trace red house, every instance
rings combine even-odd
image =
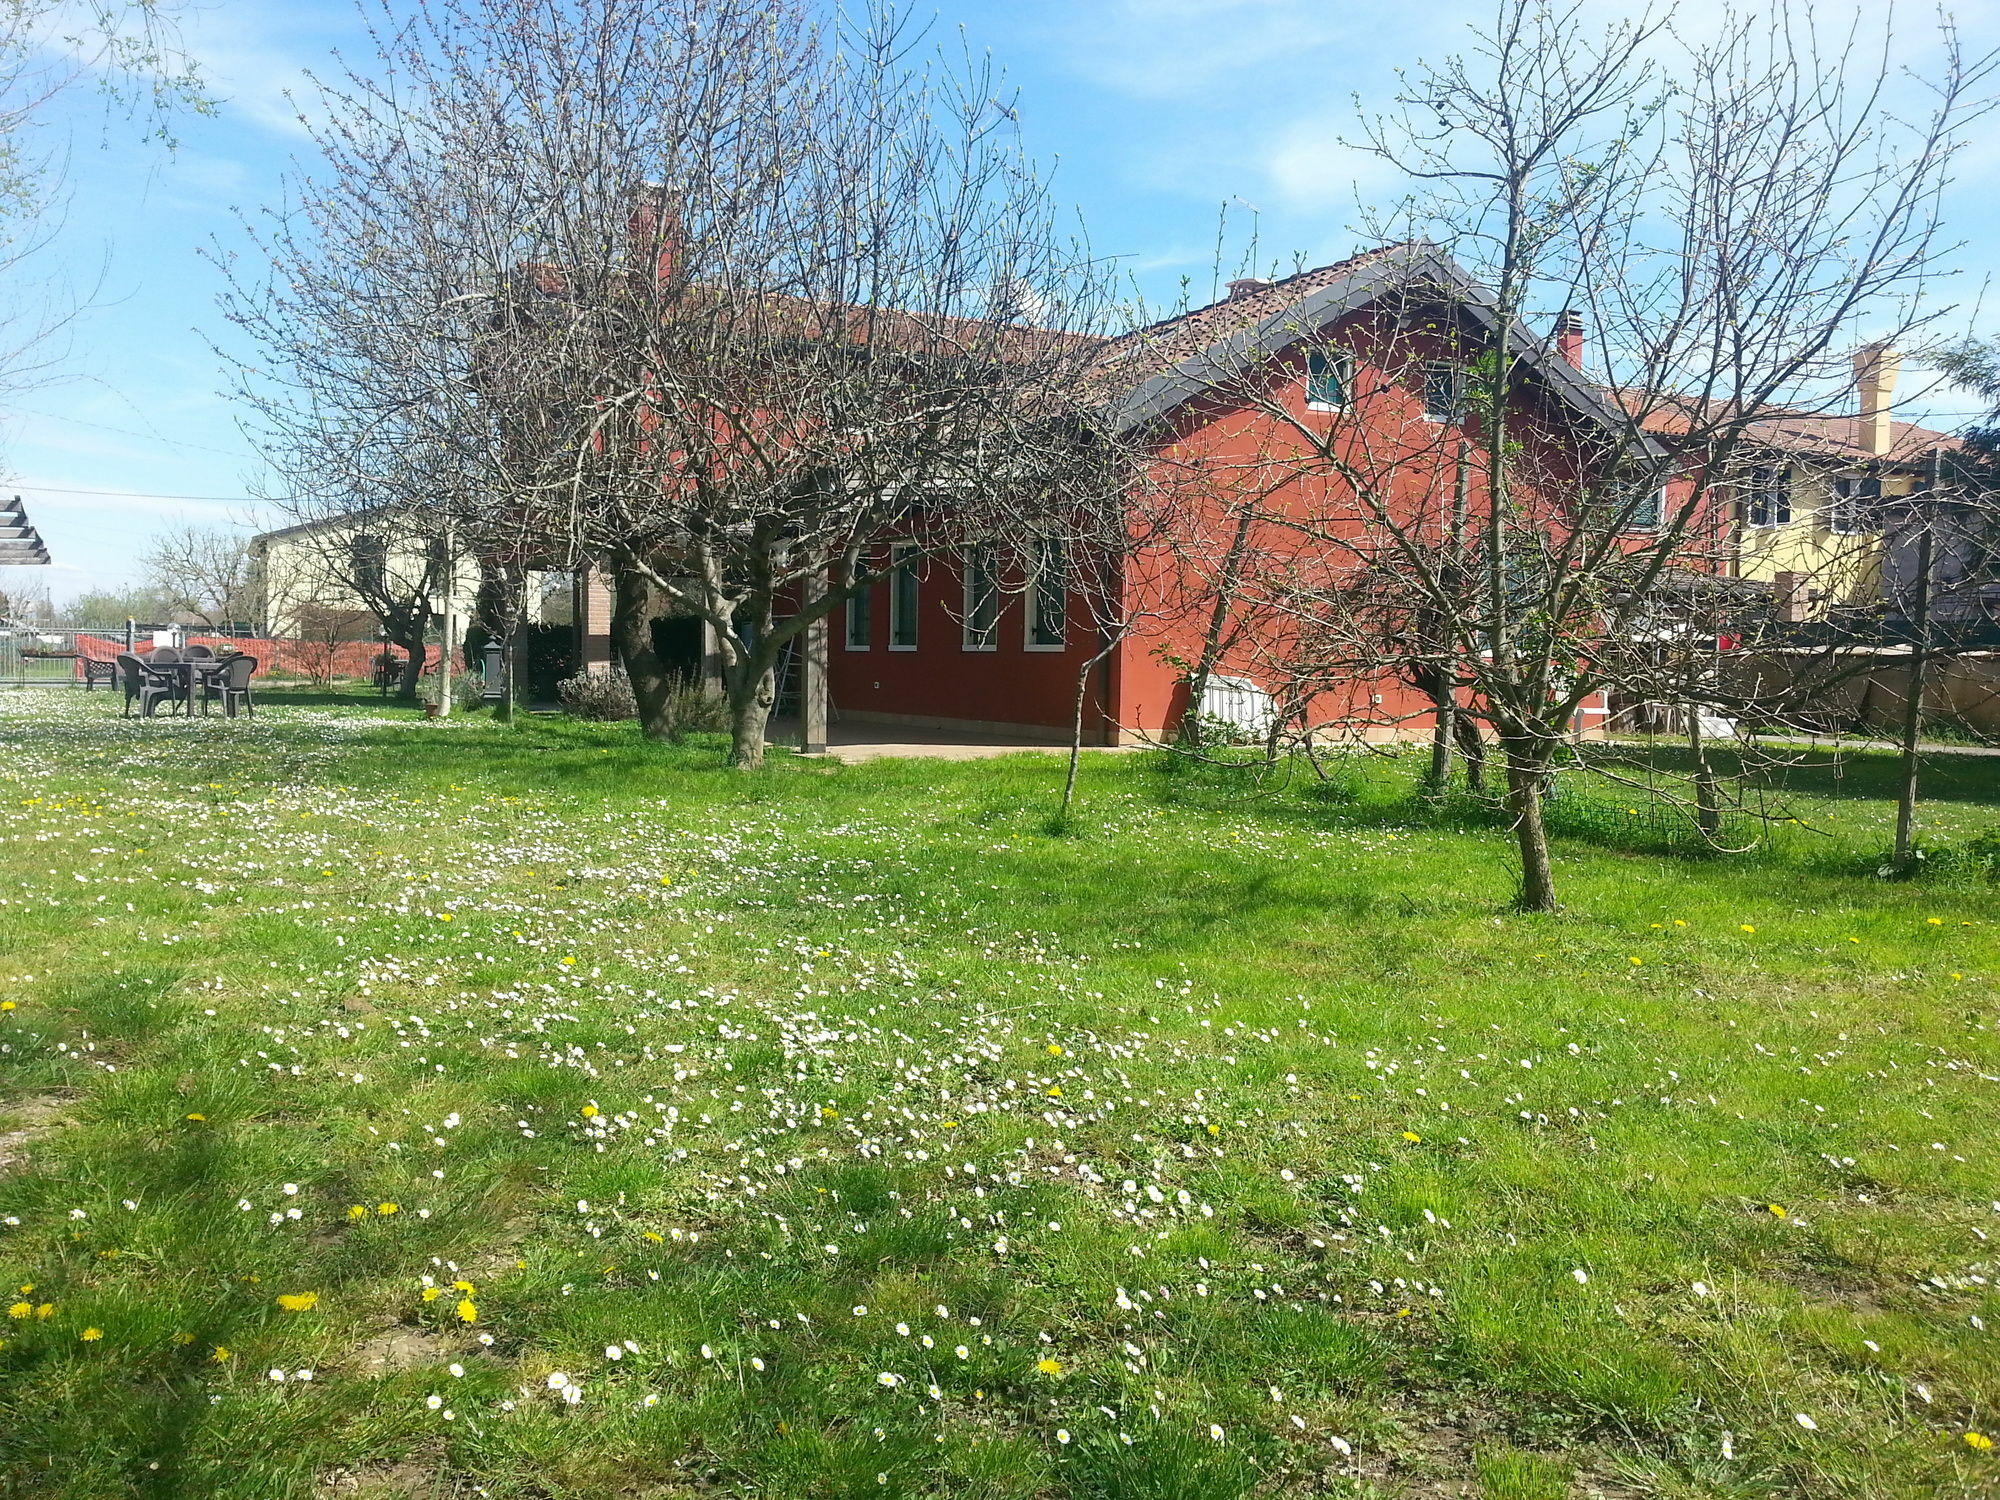
[[[1435,247],[1418,244],[1381,248],[1277,282],[1237,280],[1226,299],[1107,342],[1097,361],[1108,420],[1118,432],[1139,435],[1155,455],[1153,482],[1175,490],[1201,548],[1183,540],[1127,558],[1112,585],[1111,608],[1092,608],[1062,557],[878,559],[884,577],[830,622],[826,681],[833,720],[1066,739],[1081,683],[1085,743],[1114,744],[1169,737],[1191,705],[1188,663],[1201,657],[1213,623],[1206,582],[1244,496],[1259,496],[1257,553],[1264,566],[1328,567],[1285,518],[1330,520],[1353,507],[1334,466],[1298,461],[1315,431],[1340,426],[1340,454],[1366,456],[1391,477],[1384,505],[1412,517],[1458,482],[1453,454],[1464,427],[1460,382],[1467,363],[1498,326],[1488,300],[1466,273]],[[1593,441],[1630,425],[1577,370],[1581,331],[1572,323],[1549,344],[1516,326],[1518,430],[1556,475],[1588,461]],[[1342,721],[1356,738],[1415,737],[1429,733],[1428,700],[1400,678],[1378,677],[1328,685],[1312,708],[1316,721]],[[1250,619],[1212,664],[1234,693],[1256,699],[1261,665],[1282,643],[1282,622]],[[608,593],[593,579],[582,590],[579,624],[585,663],[610,662]],[[690,670],[704,654],[691,620],[682,647]],[[1578,729],[1594,730],[1604,710],[1590,707]]]

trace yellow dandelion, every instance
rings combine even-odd
[[[599,1109],[594,1105],[585,1105],[580,1112],[585,1119],[597,1118],[600,1113]]]
[[[1983,1434],[1968,1430],[1963,1436],[1966,1444],[1977,1451],[1990,1451],[1994,1446],[1993,1439]]]
[[[351,1221],[361,1220],[369,1216],[369,1211],[365,1205],[356,1204],[351,1206],[347,1212],[347,1218]]]
[[[650,1231],[644,1231],[642,1237],[651,1242],[656,1243],[664,1243],[664,1236],[656,1232]]]
[[[16,1002],[12,1000],[0,1001],[0,1011],[12,1011],[16,1009]]]
[[[277,1304],[285,1311],[295,1313],[310,1311],[317,1305],[319,1298],[315,1291],[293,1294],[281,1294],[276,1299]]]
[[[35,1308],[35,1317],[39,1320],[45,1320],[52,1316],[55,1309],[53,1304],[45,1302]]]
[[[1767,1207],[1770,1213],[1778,1218],[1782,1219],[1787,1217],[1787,1210],[1782,1206],[1775,1204],[1769,1204]]]
[[[198,1112],[190,1112],[184,1117],[187,1121],[199,1123],[206,1123],[206,1115]]]
[[[1402,1138],[1409,1142],[1416,1143],[1420,1143],[1421,1139],[1420,1135],[1411,1131],[1405,1130],[1402,1134]]]
[[[434,1302],[441,1294],[440,1289],[434,1286],[427,1286],[421,1290],[421,1300],[426,1303]]]
[[[1064,1049],[1058,1044],[1051,1043],[1047,1047],[1048,1054],[1054,1056],[1059,1056],[1064,1055]]]
[[[1052,1358],[1044,1358],[1038,1362],[1036,1367],[1039,1372],[1051,1376],[1060,1375],[1063,1368],[1059,1362]]]
[[[461,1299],[457,1302],[455,1309],[456,1314],[462,1322],[469,1324],[476,1323],[478,1316],[478,1310],[473,1300],[469,1296]]]
[[[218,1345],[214,1347],[210,1358],[212,1362],[225,1363],[233,1357],[233,1351],[225,1346]]]
[[[102,1329],[95,1327],[87,1327],[80,1335],[81,1340],[87,1342],[100,1341],[103,1337]]]
[[[1757,930],[1755,926],[1750,923],[1739,924],[1739,930],[1745,933],[1754,934]]]
[[[25,1319],[32,1315],[33,1309],[32,1305],[24,1301],[12,1304],[8,1309],[8,1315],[15,1319]]]
[[[399,1212],[399,1205],[393,1202],[382,1202],[377,1205],[376,1213],[381,1216],[390,1216]]]

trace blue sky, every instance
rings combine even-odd
[[[66,224],[43,268],[97,294],[72,331],[59,382],[21,393],[0,407],[0,465],[51,547],[57,567],[33,571],[56,599],[129,581],[149,536],[179,522],[255,521],[247,503],[262,468],[223,392],[233,337],[214,306],[221,279],[200,248],[242,249],[238,217],[279,198],[293,155],[307,146],[285,94],[336,48],[361,49],[361,29],[347,0],[215,0],[188,24],[187,39],[222,102],[217,118],[182,120],[179,149],[169,154],[81,97],[50,121],[51,140],[68,148]],[[1232,272],[1254,220],[1264,260],[1331,261],[1356,245],[1357,202],[1395,192],[1379,167],[1339,144],[1355,122],[1354,95],[1380,102],[1394,90],[1394,69],[1457,49],[1484,4],[1375,5],[1346,0],[949,0],[937,6],[937,29],[993,51],[1020,91],[1021,117],[1031,151],[1055,163],[1058,193],[1077,204],[1099,250],[1121,255],[1151,299],[1171,303],[1184,275],[1201,301],[1210,288],[1219,208],[1230,205]],[[1969,241],[1955,298],[1971,302],[2000,263],[2000,197],[1989,188],[1998,154],[1980,149],[1951,200],[1954,236]],[[1980,0],[1958,18],[1974,48],[2000,41],[1994,0]],[[1698,29],[1720,8],[1716,0],[1682,0],[1678,22]],[[1929,13],[1913,5],[1903,13],[1913,34],[1929,26]],[[0,570],[0,587],[26,581],[27,570]],[[1862,0],[1864,15],[1882,15],[1880,0]]]

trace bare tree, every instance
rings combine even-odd
[[[999,82],[983,64],[941,70],[887,5],[823,28],[788,0],[449,0],[380,35],[394,90],[356,74],[331,83],[322,179],[265,237],[277,275],[238,289],[231,312],[279,354],[274,382],[248,392],[266,414],[272,444],[314,456],[302,465],[348,485],[383,466],[362,454],[426,454],[452,478],[422,504],[448,514],[475,553],[543,567],[595,562],[619,585],[619,641],[652,734],[671,735],[670,698],[643,646],[651,619],[669,607],[704,619],[719,652],[738,764],[759,763],[780,666],[816,625],[868,583],[865,559],[993,548],[1022,558],[1112,499],[1076,387],[1112,303],[1101,267],[1058,229],[1055,208],[1018,148]]]
[[[251,607],[251,561],[240,529],[228,526],[185,524],[158,533],[138,559],[145,585],[156,591],[173,612],[190,614],[210,627],[248,619]]]
[[[1948,28],[1916,109],[1884,109],[1891,74],[1845,48],[1822,53],[1807,21],[1786,12],[1730,20],[1714,43],[1690,44],[1643,18],[1589,32],[1579,11],[1505,0],[1469,55],[1412,75],[1396,115],[1372,123],[1365,144],[1407,174],[1418,195],[1383,223],[1390,248],[1355,269],[1376,281],[1370,316],[1278,339],[1280,380],[1262,346],[1226,382],[1233,397],[1271,418],[1270,450],[1239,461],[1267,500],[1253,527],[1259,664],[1296,736],[1394,730],[1409,708],[1380,685],[1416,670],[1429,716],[1448,699],[1494,740],[1521,867],[1520,905],[1546,911],[1558,902],[1543,815],[1547,790],[1585,710],[1611,688],[1646,697],[1670,691],[1694,708],[1724,700],[1718,673],[1698,667],[1733,604],[1738,506],[1766,419],[1824,413],[1845,397],[1855,330],[1911,341],[1936,314],[1917,295],[1942,266],[1938,199],[1965,128],[1984,114],[1991,59],[1966,59]],[[1530,333],[1565,314],[1590,347]],[[1784,700],[1744,690],[1736,704],[1774,713]]]

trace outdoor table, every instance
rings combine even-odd
[[[198,692],[201,696],[201,706],[204,717],[209,715],[209,701],[206,696],[202,679],[214,676],[227,667],[228,657],[190,659],[177,662],[154,663],[154,670],[175,672],[181,676],[181,693],[183,701],[192,709]]]

